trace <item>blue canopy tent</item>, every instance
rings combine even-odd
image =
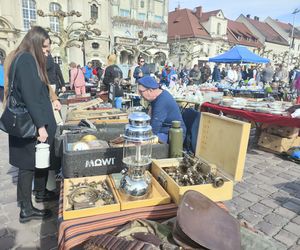
[[[270,62],[270,60],[266,58],[261,57],[252,52],[245,47],[243,46],[237,45],[228,51],[220,55],[210,58],[209,57],[209,62],[226,63],[266,63]]]

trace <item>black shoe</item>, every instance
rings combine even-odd
[[[31,207],[26,206],[28,207],[21,206],[21,209],[19,217],[19,222],[22,223],[29,222],[27,221],[33,220],[37,220],[44,219],[48,218],[52,216],[52,212],[48,209],[40,210],[36,208],[34,208],[31,204]]]
[[[38,204],[40,202],[44,202],[58,200],[59,196],[58,194],[52,191],[50,191],[46,189],[44,192],[36,192],[35,199],[35,200]]]

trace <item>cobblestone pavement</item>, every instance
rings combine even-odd
[[[253,149],[255,150],[248,150],[243,181],[235,185],[234,192],[234,198],[230,201],[225,202],[231,213],[238,218],[247,222],[260,232],[263,233],[281,246],[281,249],[300,249],[300,166],[292,162],[283,160],[273,154]],[[23,250],[46,249],[57,249],[57,221],[55,216],[47,221],[34,221],[24,224],[18,222],[19,209],[16,202],[16,187],[17,169],[8,165],[8,143],[6,134],[0,132],[0,191],[0,249],[18,249]],[[48,203],[43,206],[50,207],[57,215],[57,207],[55,203]],[[41,208],[41,204],[36,204],[37,207]]]

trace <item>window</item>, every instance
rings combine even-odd
[[[143,8],[144,8],[145,4],[143,0],[140,2],[140,7]]]
[[[144,13],[138,13],[138,20],[140,20],[144,21],[146,18],[146,14]]]
[[[217,35],[220,35],[221,33],[221,24],[219,22],[217,25]]]
[[[129,17],[130,15],[130,11],[129,10],[121,9],[120,10],[120,16],[125,17]]]
[[[62,65],[62,60],[60,56],[56,56],[54,57],[53,58],[54,62],[60,65]]]
[[[97,8],[96,4],[92,4],[94,5],[91,5],[91,18],[94,19],[98,19],[98,6]]]
[[[300,43],[298,46],[298,51],[300,51]]]
[[[163,21],[163,20],[162,16],[159,16],[155,15],[154,20],[155,22],[160,23]]]
[[[35,1],[33,0],[22,0],[22,10],[23,16],[24,30],[29,30],[31,26],[31,22],[36,22],[36,14]]]
[[[56,17],[50,16],[50,29],[55,32],[59,32],[59,22],[58,17]],[[61,6],[57,3],[50,3],[49,10],[49,11],[53,13],[58,11],[61,10]]]

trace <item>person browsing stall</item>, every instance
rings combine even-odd
[[[141,78],[145,76],[150,76],[150,71],[149,67],[145,63],[145,59],[143,57],[139,57],[138,62],[138,66],[135,68],[134,73],[133,75],[136,80],[136,81]]]
[[[185,138],[186,128],[182,118],[179,108],[176,102],[172,96],[168,91],[160,89],[158,84],[152,76],[146,76],[138,80],[138,90],[140,94],[143,98],[151,103],[151,124],[153,133],[158,136],[160,140],[164,142],[168,142],[168,136],[169,130],[172,125],[172,121],[181,121],[181,126],[183,130],[183,135]]]

